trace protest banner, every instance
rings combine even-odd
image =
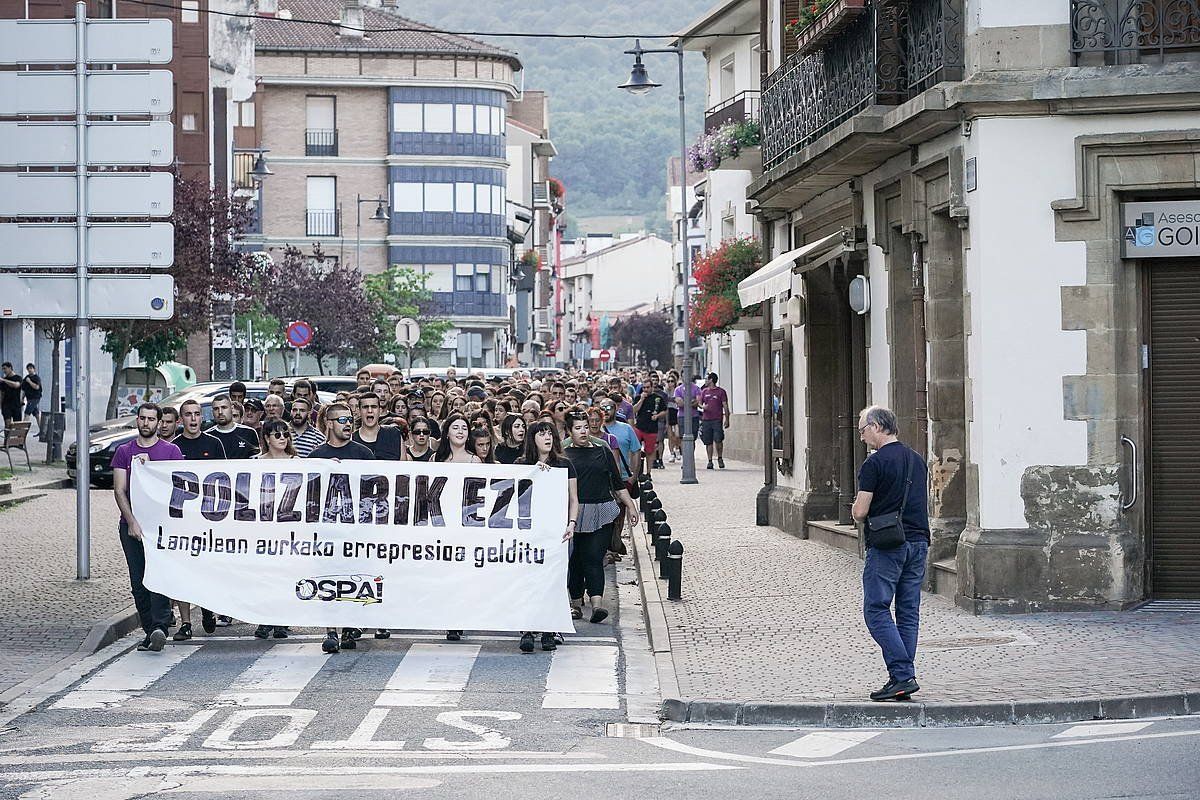
[[[168,461],[134,463],[131,478],[132,509],[143,530],[146,561],[145,586],[156,592],[255,624],[433,630],[573,631],[566,589],[568,544],[562,541],[567,513],[567,471],[536,466],[476,465],[413,462],[294,460]]]

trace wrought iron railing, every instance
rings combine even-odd
[[[334,129],[306,129],[305,140],[305,150],[306,156],[338,156],[338,131]]]
[[[340,215],[337,210],[306,210],[306,236],[339,236],[339,219]]]
[[[964,70],[964,49],[963,0],[912,0],[908,7],[907,20],[903,37],[908,90],[912,94],[920,93],[940,82],[962,80]]]
[[[1092,63],[1104,64],[1136,63],[1149,57],[1165,61],[1168,56],[1187,51],[1200,52],[1200,0],[1071,0],[1070,13],[1071,35],[1071,51],[1077,64]],[[1102,54],[1090,57],[1086,54]]]
[[[745,90],[722,102],[709,109],[705,115],[704,130],[710,132],[730,122],[740,122],[744,120],[758,120],[760,113],[760,90]]]

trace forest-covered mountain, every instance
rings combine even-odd
[[[517,52],[526,69],[525,88],[546,90],[550,95],[551,133],[559,153],[552,170],[566,186],[568,213],[571,218],[636,214],[646,218],[650,226],[661,229],[665,224],[666,159],[678,152],[677,63],[672,55],[646,56],[648,74],[663,87],[641,97],[616,89],[627,80],[633,57],[621,53],[633,46],[633,35],[668,34],[680,30],[711,5],[710,0],[643,0],[637,3],[602,0],[402,0],[398,11],[415,20],[453,31],[499,31],[551,33],[630,33],[630,39],[608,40],[544,39],[489,37],[485,40]],[[686,67],[689,146],[700,131],[705,101],[703,58],[689,52]],[[643,46],[662,46],[666,41],[643,41]]]

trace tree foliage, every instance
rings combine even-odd
[[[647,367],[651,361],[657,360],[661,366],[668,364],[672,357],[673,328],[670,314],[665,311],[644,314],[636,313],[618,320],[612,326],[610,335],[620,353],[627,354],[622,356],[622,360]]]
[[[414,319],[420,324],[421,336],[411,355],[418,357],[440,348],[445,333],[453,327],[450,322],[427,313],[433,294],[426,288],[426,276],[406,267],[392,265],[384,272],[366,276],[364,282],[367,298],[373,309],[375,324],[378,331],[370,357],[375,361],[386,361],[389,354],[398,367],[408,359],[407,349],[396,343],[393,333],[396,321],[407,316]]]

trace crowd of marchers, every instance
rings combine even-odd
[[[637,477],[681,458],[687,416],[706,448],[708,469],[724,469],[723,441],[730,419],[729,398],[713,372],[702,383],[683,384],[677,372],[637,369],[569,373],[540,379],[520,369],[508,377],[490,377],[448,369],[444,376],[407,379],[398,371],[382,377],[360,369],[355,390],[338,392],[334,400],[321,404],[313,382],[299,378],[289,389],[282,379],[271,380],[265,399],[247,398],[245,385],[237,381],[211,401],[212,424],[205,428],[200,403],[186,399],[178,408],[146,402],[136,409],[137,438],[120,446],[113,457],[113,487],[121,518],[119,532],[144,637],[138,649],[160,652],[169,638],[182,642],[195,636],[191,606],[146,589],[142,581],[145,569],[143,533],[129,502],[129,475],[133,460],[282,459],[394,460],[463,463],[537,464],[567,470],[567,522],[562,539],[569,549],[567,586],[572,618],[602,625],[611,615],[604,598],[606,563],[624,556],[623,529],[638,522]],[[321,648],[328,654],[356,648],[362,629],[328,629]],[[520,635],[520,651],[555,650],[562,633],[526,631]],[[290,630],[278,620],[253,620],[257,638],[287,638]],[[208,634],[233,621],[218,610],[200,609],[201,627]],[[448,630],[445,635],[452,642],[464,638],[463,630]],[[375,639],[389,639],[390,630],[376,629]]]

